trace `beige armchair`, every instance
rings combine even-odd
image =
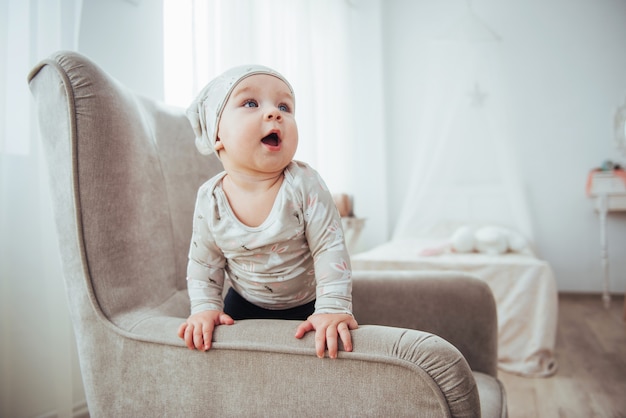
[[[61,247],[65,280],[89,410],[92,417],[327,416],[380,416],[477,417],[506,417],[505,393],[496,377],[496,311],[491,293],[485,284],[464,274],[413,274],[355,273],[354,310],[361,327],[353,332],[354,352],[340,352],[338,360],[316,358],[312,334],[299,341],[293,337],[297,321],[251,320],[217,328],[213,350],[206,352],[189,351],[175,333],[189,309],[185,273],[195,193],[202,182],[221,169],[218,159],[196,153],[191,129],[181,109],[170,108],[134,94],[85,57],[73,52],[59,52],[35,67],[27,78],[37,105],[40,130],[50,171],[54,211]]]

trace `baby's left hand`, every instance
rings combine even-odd
[[[345,351],[352,352],[352,344],[350,330],[357,329],[358,324],[354,317],[348,314],[313,314],[305,321],[299,325],[296,331],[295,337],[300,339],[308,332],[315,330],[315,344],[317,356],[323,359],[326,347],[328,348],[330,358],[336,358],[338,349],[338,337],[341,338]]]

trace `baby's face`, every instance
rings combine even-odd
[[[243,170],[249,173],[271,173],[283,170],[293,160],[298,144],[298,131],[294,116],[295,100],[288,86],[278,78],[263,73],[244,78],[233,90],[224,108],[218,127],[217,141],[215,147],[227,171],[234,169]]]

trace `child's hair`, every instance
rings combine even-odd
[[[211,154],[214,150],[217,134],[218,126],[223,109],[229,97],[236,85],[244,79],[250,76],[260,74],[270,75],[278,78],[284,82],[289,88],[293,96],[293,89],[289,82],[278,72],[270,68],[259,65],[245,65],[232,68],[228,70],[221,75],[212,80],[198,95],[187,110],[187,116],[193,128],[196,137],[195,142],[200,153],[207,155]]]

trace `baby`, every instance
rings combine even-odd
[[[230,325],[240,319],[290,319],[304,321],[296,328],[295,337],[302,338],[307,332],[315,331],[315,348],[318,357],[323,358],[327,347],[330,358],[336,358],[340,338],[346,351],[353,351],[350,330],[359,327],[352,314],[351,289],[351,266],[344,240],[340,217],[330,193],[317,172],[304,163],[293,160],[298,144],[298,131],[294,116],[295,98],[291,85],[282,75],[267,67],[254,65],[233,68],[209,83],[186,112],[196,133],[196,145],[203,154],[217,153],[225,170],[202,185],[197,196],[187,272],[188,290],[191,302],[191,316],[179,327],[178,334],[190,349],[210,350],[214,327],[221,325]],[[222,294],[226,275],[231,286],[224,300]]]

